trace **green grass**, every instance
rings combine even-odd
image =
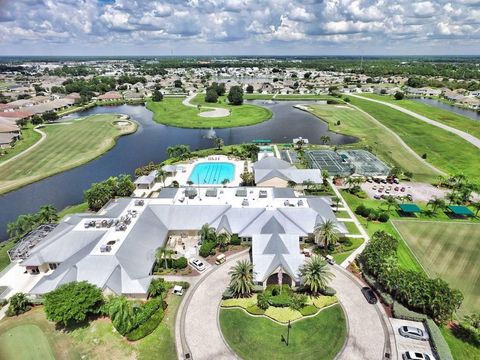
[[[453,356],[454,360],[472,360],[476,359],[476,360],[480,359],[480,348],[474,346],[459,339],[453,334],[451,329],[450,329],[444,327],[440,329],[444,338],[448,345]]]
[[[340,264],[353,253],[353,251],[363,244],[364,240],[363,238],[349,238],[352,243],[352,245],[348,246],[344,246],[342,252],[340,252],[332,254],[332,256],[338,265],[339,264]]]
[[[61,219],[67,216],[68,215],[79,213],[83,213],[88,212],[89,209],[87,201],[83,203],[78,204],[70,206],[69,206],[58,212],[59,218]]]
[[[388,164],[392,165],[396,165],[413,174],[415,179],[428,182],[434,180],[438,175],[438,173],[429,168],[402,145],[395,136],[381,126],[376,122],[361,112],[351,107],[330,105],[309,105],[310,112],[329,124],[329,130],[359,138],[360,142],[356,143],[354,147],[370,147],[374,153]],[[339,120],[341,125],[336,125]]]
[[[396,228],[423,265],[428,274],[435,277],[440,277],[448,282],[452,287],[460,289],[464,295],[464,300],[461,309],[463,313],[477,312],[480,307],[480,273],[478,267],[478,259],[480,259],[480,224],[473,224],[453,222],[409,221],[396,220],[394,224]]]
[[[322,359],[326,360],[335,358],[336,354],[341,350],[347,335],[345,317],[340,305],[335,305],[318,313],[316,316],[293,323],[290,333],[290,343],[288,347],[281,340],[282,335],[286,336],[287,328],[268,319],[253,317],[238,309],[221,309],[220,314],[220,325],[224,336],[227,342],[238,355],[245,360],[256,359]]]
[[[478,121],[473,120],[465,116],[443,109],[428,104],[422,103],[407,99],[397,101],[391,96],[385,96],[374,94],[362,94],[362,96],[394,104],[429,118],[430,119],[461,130],[471,134],[480,139],[480,128],[478,125]]]
[[[15,244],[15,242],[11,240],[8,241],[0,242],[0,271],[1,271],[10,264],[10,260],[7,253]]]
[[[4,155],[0,156],[0,164],[5,161],[18,154],[25,150],[37,142],[41,137],[41,135],[33,130],[33,126],[29,123],[26,127],[22,128],[21,133],[21,139],[15,143],[13,147],[8,149],[4,150]]]
[[[358,228],[355,224],[354,222],[343,222],[343,223],[346,227],[349,233],[350,234],[355,235],[360,234],[360,232]]]
[[[211,111],[211,109],[200,109],[189,107],[182,104],[183,98],[165,98],[160,102],[148,101],[146,107],[153,112],[153,119],[157,122],[171,126],[187,128],[226,128],[252,125],[271,119],[272,113],[269,109],[254,105],[246,104],[236,106],[225,104],[225,97],[219,97],[221,103],[204,103],[204,95],[197,95],[190,103],[207,107],[212,107],[225,108],[230,110],[230,115],[224,117],[210,118],[197,116],[200,112]]]
[[[450,174],[462,173],[469,178],[472,182],[480,183],[480,168],[477,164],[480,157],[480,149],[469,143],[458,136],[447,131],[426,123],[413,117],[384,105],[361,99],[356,98],[352,98],[351,103],[357,106],[365,111],[397,133],[403,140],[408,145],[416,152],[420,155],[426,154],[429,162],[436,167]]]
[[[0,174],[0,193],[4,193],[55,174],[83,164],[99,156],[114,146],[119,136],[135,131],[136,125],[120,127],[115,125],[118,115],[103,114],[88,117],[82,120],[77,120],[68,125],[47,125],[41,129],[47,134],[47,138],[32,151],[25,154],[11,162],[2,166]]]
[[[0,358],[5,360],[9,359],[24,360],[44,359],[46,360],[50,359],[54,360],[55,359],[53,351],[45,335],[37,325],[29,324],[25,324],[14,327],[0,335]]]
[[[338,218],[350,218],[350,216],[347,211],[337,211],[339,212],[335,212],[335,216]]]
[[[252,100],[335,100],[343,103],[343,99],[328,95],[304,94],[284,94],[286,95],[279,94],[274,98],[274,94],[245,94],[243,99]]]

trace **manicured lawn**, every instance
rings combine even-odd
[[[384,105],[361,99],[355,98],[351,98],[351,103],[357,106],[365,111],[397,133],[403,140],[408,145],[416,152],[420,155],[426,154],[427,160],[436,167],[450,174],[462,173],[468,177],[472,182],[480,183],[480,168],[477,164],[480,157],[480,149],[469,143],[458,136],[447,131],[426,123],[413,117]]]
[[[362,96],[394,104],[403,107],[416,113],[427,117],[431,119],[466,132],[480,138],[480,127],[478,126],[478,122],[467,117],[441,108],[407,99],[397,101],[392,96],[386,95],[385,96],[374,94],[362,94]]]
[[[136,125],[132,123],[126,126],[118,126],[114,123],[120,118],[116,115],[106,114],[90,116],[82,120],[76,120],[69,124],[46,125],[41,129],[47,134],[47,138],[32,151],[25,154],[2,167],[0,173],[0,193],[6,192],[52,175],[83,164],[99,156],[114,146],[118,137],[136,131]]]
[[[346,227],[350,235],[351,234],[360,234],[360,232],[354,222],[343,222],[343,223]]]
[[[286,337],[287,328],[268,319],[252,317],[239,309],[221,309],[220,314],[220,324],[225,339],[236,353],[245,360],[262,359],[334,359],[337,353],[341,350],[347,334],[345,318],[340,305],[335,305],[318,313],[316,316],[298,321],[292,324],[289,347],[282,340],[282,335]]]
[[[465,297],[461,309],[463,313],[477,312],[480,307],[480,274],[478,270],[478,259],[480,259],[480,224],[473,224],[453,222],[443,222],[396,220],[394,224],[396,228],[423,265],[427,273],[432,276],[440,277],[448,282],[452,287],[460,289]]]
[[[2,156],[0,156],[0,164],[6,160],[20,153],[28,148],[41,139],[41,135],[33,130],[33,126],[30,124],[21,129],[21,139],[15,143],[13,148],[3,150],[7,152]],[[0,167],[0,171],[3,169]]]
[[[455,360],[465,360],[480,359],[480,348],[474,346],[468,343],[464,342],[456,337],[455,336],[450,329],[443,327],[441,330],[443,336],[448,345],[453,356]]]
[[[349,246],[347,246],[343,245],[343,251],[341,252],[332,254],[332,256],[336,262],[337,264],[341,264],[350,254],[360,246],[363,244],[364,240],[363,238],[350,238],[351,243],[353,243]]]
[[[350,218],[350,216],[347,211],[337,211],[339,212],[335,212],[335,216],[338,218]]]
[[[329,124],[329,130],[359,138],[360,142],[355,144],[356,147],[360,147],[369,146],[375,154],[387,163],[392,165],[396,165],[407,171],[413,172],[414,178],[423,181],[432,181],[439,175],[424,164],[401,144],[396,137],[373,120],[359,111],[351,107],[330,105],[309,105],[310,112]],[[340,120],[340,125],[336,124]]]
[[[7,253],[15,244],[13,241],[3,241],[5,242],[0,242],[0,271],[1,271],[10,264],[10,260]]]
[[[12,328],[0,335],[0,358],[5,360],[9,359],[26,360],[43,359],[41,360],[55,359],[54,354],[45,335],[38,326],[30,324],[20,325]]]
[[[89,211],[88,203],[84,202],[85,203],[82,203],[66,207],[58,213],[60,219],[64,218],[65,216],[78,213],[84,213]]]
[[[204,95],[198,95],[190,102],[193,104],[199,104],[206,107],[213,107],[226,108],[230,110],[230,115],[224,117],[210,118],[197,116],[200,112],[211,111],[211,109],[200,109],[189,107],[182,104],[183,98],[165,98],[160,102],[147,101],[147,108],[154,113],[153,117],[155,121],[166,125],[187,128],[223,128],[245,126],[253,125],[267,120],[271,118],[272,113],[269,109],[254,105],[249,104],[245,104],[238,106],[229,105],[225,103],[225,97],[220,97],[221,103],[204,103]]]

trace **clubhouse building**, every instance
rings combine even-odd
[[[37,245],[31,249],[21,264],[29,273],[46,273],[29,293],[41,296],[68,282],[77,281],[87,281],[101,288],[105,294],[122,294],[134,298],[145,298],[150,284],[156,259],[155,252],[159,247],[168,246],[176,239],[195,239],[195,246],[198,239],[198,232],[204,224],[208,224],[219,233],[225,232],[238,235],[244,244],[251,245],[251,259],[254,269],[254,283],[259,286],[277,282],[279,272],[283,282],[296,286],[300,285],[299,268],[305,261],[300,245],[313,234],[314,228],[328,220],[334,221],[340,233],[345,234],[347,230],[342,223],[337,222],[331,207],[329,198],[319,197],[297,196],[293,189],[271,187],[191,188],[163,188],[156,198],[141,199],[135,198],[121,198],[112,201],[96,214],[75,214],[65,219]],[[183,256],[196,256],[197,248],[193,245]]]

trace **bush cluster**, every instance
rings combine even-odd
[[[384,223],[389,221],[389,215],[385,211],[381,211],[371,208],[369,208],[362,204],[361,204],[355,209],[355,213],[365,218],[369,218],[371,220],[375,221],[377,220]]]
[[[359,258],[365,272],[374,277],[380,288],[393,295],[395,300],[412,309],[423,313],[430,316],[437,322],[442,323],[451,318],[453,314],[461,305],[463,298],[462,293],[456,289],[451,289],[446,282],[438,278],[432,279],[423,273],[418,272],[401,268],[396,262],[392,262],[392,259],[396,259],[397,254],[398,240],[392,236],[382,231],[377,231],[365,248]]]
[[[432,345],[433,351],[437,354],[436,358],[442,360],[453,360],[453,357],[451,353],[450,349],[443,336],[439,328],[434,321],[428,318],[424,322],[425,326],[427,330],[430,335],[430,342]]]
[[[241,240],[237,234],[233,234],[230,239],[230,244],[233,245],[241,245]]]
[[[165,265],[170,269],[183,269],[187,267],[188,265],[188,261],[185,257],[181,257],[177,259],[170,258],[158,260],[157,261],[155,270],[164,269],[166,268]]]
[[[212,241],[205,241],[201,246],[199,250],[199,255],[205,258],[209,256],[210,255],[214,255],[215,253],[215,249],[217,245],[216,242]]]
[[[130,341],[136,341],[141,339],[150,334],[158,327],[162,320],[164,316],[164,312],[163,308],[159,308],[148,320],[139,326],[128,333],[125,337]]]
[[[477,347],[480,347],[480,317],[478,313],[466,316],[465,316],[464,320],[455,327],[453,329],[455,336]]]

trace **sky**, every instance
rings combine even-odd
[[[0,55],[139,55],[322,55],[480,55],[480,0],[430,0],[426,1],[404,0],[170,0],[163,1],[135,0],[0,0]]]

